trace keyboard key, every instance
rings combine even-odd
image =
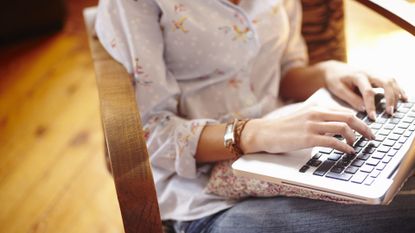
[[[308,167],[309,166],[314,167],[318,167],[322,162],[321,160],[315,159],[313,158],[311,159],[307,162]]]
[[[377,148],[378,147],[381,145],[381,142],[375,141],[371,141],[370,143],[372,146]]]
[[[363,151],[363,153],[370,153],[370,154],[374,152],[376,149],[376,148],[370,145],[368,145]]]
[[[330,173],[339,173],[343,172],[343,171],[345,167],[336,165],[336,166],[333,167],[330,171]]]
[[[351,182],[360,184],[363,183],[366,178],[367,178],[368,174],[363,172],[359,172],[355,174],[351,180]]]
[[[386,123],[386,122],[388,118],[385,118],[384,115],[380,118],[378,118],[376,122],[382,124]]]
[[[415,118],[409,117],[405,118],[403,120],[404,123],[413,123],[415,119]]]
[[[400,135],[395,134],[391,134],[391,135],[387,138],[391,140],[395,140],[395,141],[399,139],[400,137]]]
[[[311,158],[314,159],[318,159],[323,155],[321,153],[317,153]]]
[[[397,112],[402,113],[406,113],[410,111],[410,108],[402,107],[400,108],[399,109],[398,107]]]
[[[345,167],[348,166],[351,161],[352,160],[343,159],[342,157],[342,159],[338,161],[338,162],[336,166],[338,165],[339,166]]]
[[[401,121],[400,120],[399,118],[392,118],[389,122],[389,123],[397,125],[395,124],[397,124]]]
[[[386,140],[382,143],[383,145],[391,147],[392,146],[396,143],[394,142],[396,141],[388,139]]]
[[[345,154],[344,153],[344,152],[336,150],[334,150],[333,153],[341,155]]]
[[[310,168],[309,166],[305,165],[304,166],[300,168],[299,172],[304,173]]]
[[[362,153],[358,155],[357,158],[358,159],[363,160],[367,160],[370,156],[370,154],[368,153]]]
[[[402,146],[404,144],[400,143],[396,143],[393,148],[394,149],[399,150]]]
[[[371,157],[371,158],[378,159],[383,159],[384,158],[386,154],[382,152],[377,151],[375,152],[374,152],[372,156]]]
[[[366,164],[374,166],[378,165],[380,162],[380,160],[372,158],[371,158],[367,160],[366,163]]]
[[[365,184],[366,185],[370,186],[371,184],[372,186],[372,182],[373,183],[375,179],[371,177],[370,177],[366,179]]]
[[[327,158],[330,160],[336,161],[340,159],[341,157],[341,155],[333,153],[334,154],[329,154],[331,155]]]
[[[334,135],[334,137],[340,141],[344,140],[343,136],[341,135]]]
[[[411,102],[404,102],[406,103],[402,103],[401,107],[402,106],[403,107],[410,108],[415,104]]]
[[[374,166],[368,165],[367,164],[363,165],[360,169],[361,172],[364,172],[369,173],[373,171],[374,170]]]
[[[393,124],[386,124],[384,127],[384,129],[389,130],[391,130],[395,128],[395,125]]]
[[[348,160],[349,162],[355,158],[356,156],[356,154],[345,154],[342,159],[344,160]]]
[[[407,139],[407,137],[401,137],[398,142],[401,143],[405,143]]]
[[[335,161],[329,160],[325,160],[314,172],[313,174],[315,175],[322,176],[328,171],[332,168],[331,167],[335,164]]]
[[[380,171],[381,171],[386,167],[386,163],[381,163],[375,168]]]
[[[391,161],[392,157],[386,156],[387,157],[383,158],[382,162],[385,163],[389,163]]]
[[[395,156],[398,150],[393,149],[388,152],[388,156],[392,157]]]
[[[362,151],[363,147],[361,146],[356,146],[358,147],[354,147],[355,152],[358,153]]]
[[[398,128],[397,127],[394,131],[395,134],[402,135],[405,131],[405,129]]]
[[[319,152],[322,153],[326,154],[330,154],[333,150],[332,148],[324,147],[322,148],[321,148]]]
[[[352,174],[344,173],[341,174],[329,172],[330,173],[327,173],[326,177],[333,178],[333,179],[337,179],[341,180],[346,181],[350,180],[353,175]]]
[[[410,124],[408,123],[400,123],[398,126],[398,128],[406,129],[409,128]]]
[[[381,146],[377,149],[377,151],[387,153],[390,149],[391,148],[383,145]]]
[[[376,137],[375,141],[381,142],[385,140],[386,138],[386,136],[384,135],[376,135]]]
[[[358,171],[359,167],[351,166],[350,166],[344,171],[347,173],[354,174]]]
[[[391,129],[383,129],[379,131],[379,135],[387,136],[391,133]]]
[[[362,121],[366,124],[369,125],[370,125],[375,121],[370,120],[372,119],[366,118]]]
[[[405,115],[405,114],[397,112],[393,115],[393,119],[402,119]]]
[[[412,135],[412,131],[408,131],[410,130],[406,131],[403,135],[405,137],[410,137]]]
[[[376,129],[376,130],[381,128],[382,126],[383,125],[378,123],[374,123],[369,127],[372,129]]]
[[[386,103],[383,101],[381,102],[379,102],[376,106],[376,112],[378,115],[385,111],[386,107]]]
[[[356,167],[360,167],[366,162],[364,160],[356,159],[356,161],[355,159],[351,165]]]
[[[374,171],[371,173],[370,172],[370,177],[377,178],[379,176],[380,172],[381,171],[376,170]]]
[[[415,125],[411,125],[408,130],[411,131],[415,131]]]
[[[356,114],[356,118],[357,117],[362,120],[366,117],[367,113],[366,115],[366,112],[359,112]]]

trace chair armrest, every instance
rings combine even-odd
[[[143,136],[139,111],[136,103],[133,85],[131,84],[130,77],[123,66],[112,59],[102,46],[97,38],[92,34],[95,18],[96,8],[89,8],[84,11],[85,22],[88,34],[88,38],[94,64],[101,108],[101,112],[102,124],[108,152],[124,225],[125,232],[162,232],[162,227],[156,193],[145,140]]]
[[[402,0],[356,0],[360,3],[373,10],[386,18],[408,32],[415,36],[415,5],[414,5]]]

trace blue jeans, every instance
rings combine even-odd
[[[207,217],[193,221],[179,222],[175,223],[176,232],[197,233],[245,233],[268,232],[316,232],[320,233],[331,232],[366,232],[370,233],[389,232],[397,233],[406,232],[415,233],[415,177],[411,177],[404,186],[403,192],[395,197],[391,204],[387,206],[357,205],[346,205],[329,202],[312,200],[301,198],[278,197],[268,198],[252,198],[244,200],[229,209]]]

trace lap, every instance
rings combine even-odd
[[[236,232],[241,233],[248,232],[252,233],[259,232],[415,232],[415,179],[413,176],[405,186],[405,190],[393,200],[391,204],[387,206],[351,205],[340,204],[329,202],[312,200],[301,198],[275,197],[271,198],[250,198],[240,202],[233,207],[229,209],[212,216],[191,222],[185,223],[181,225],[187,229],[186,232],[196,232],[217,233],[224,232],[229,233]]]

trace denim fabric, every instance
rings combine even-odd
[[[411,177],[406,184],[403,191],[395,197],[391,204],[387,206],[355,205],[346,205],[329,202],[311,200],[307,199],[283,197],[265,198],[252,198],[242,201],[231,208],[211,216],[193,221],[183,222],[176,222],[175,227],[177,232],[196,233],[245,233],[268,232],[356,232],[374,232],[378,233],[387,232],[408,232],[415,233],[415,177]]]

